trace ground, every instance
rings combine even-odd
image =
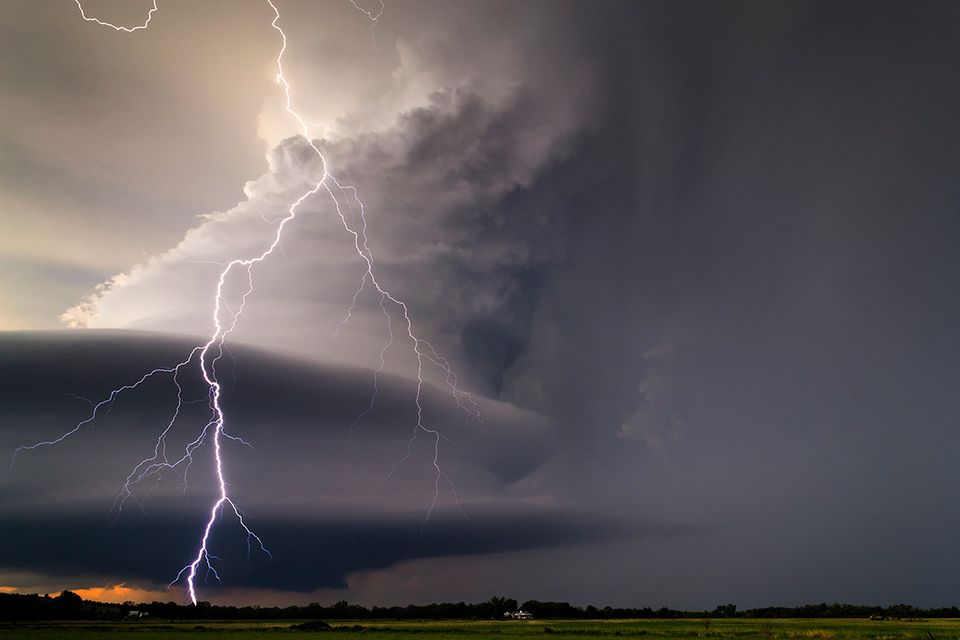
[[[60,622],[50,623],[0,623],[0,636],[7,640],[52,640],[63,638],[74,640],[122,640],[128,638],[144,640],[160,637],[181,640],[200,638],[206,640],[227,639],[234,640],[307,637],[363,638],[367,640],[415,638],[424,640],[440,637],[462,636],[472,638],[491,636],[503,640],[559,635],[582,637],[647,637],[652,640],[952,640],[960,637],[960,619],[874,621],[859,619],[794,620],[730,619],[714,620],[693,619],[689,620],[603,620],[581,621],[558,620],[504,621],[331,621],[333,631],[304,631],[293,628],[304,621],[237,622],[233,621],[169,622],[158,620],[109,623]]]

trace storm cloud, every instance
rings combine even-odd
[[[364,267],[328,198],[308,199],[274,256],[259,266],[243,320],[222,367],[230,424],[256,448],[230,443],[231,475],[240,503],[291,558],[318,540],[304,572],[284,562],[230,565],[238,582],[279,591],[328,587],[362,601],[511,596],[599,603],[706,608],[726,601],[751,606],[837,601],[955,605],[957,502],[960,324],[957,181],[960,162],[959,9],[948,3],[756,2],[727,5],[703,2],[427,2],[390,6],[372,34],[348,3],[283,5],[295,99],[321,125],[314,135],[339,181],[358,187],[383,283],[408,303],[417,330],[455,363],[461,382],[481,399],[482,425],[456,411],[439,370],[429,372],[428,418],[451,437],[441,448],[470,521],[463,520],[445,483],[435,521],[417,533],[434,491],[427,442],[391,476],[411,434],[413,359],[403,339],[390,348],[376,408],[350,428],[369,400],[378,355],[390,336],[376,295],[367,287],[342,327]],[[54,435],[90,408],[66,392],[96,399],[152,366],[177,362],[211,326],[211,290],[224,260],[261,252],[265,234],[321,169],[303,137],[294,136],[271,78],[276,43],[256,6],[237,13],[235,27],[254,38],[236,65],[213,57],[170,86],[184,66],[163,54],[172,40],[194,41],[174,0],[136,56],[110,67],[135,89],[123,92],[98,72],[120,48],[47,8],[20,7],[29,18],[4,23],[4,34],[33,30],[43,38],[0,38],[1,47],[34,51],[21,68],[3,56],[6,120],[2,163],[4,222],[28,252],[2,244],[11,318],[51,318],[2,326],[46,327],[56,312],[86,329],[73,336],[43,332],[2,337],[3,449]],[[55,571],[35,555],[30,530],[49,536],[58,512],[77,538],[93,548],[98,509],[106,525],[118,481],[151,447],[159,421],[171,411],[170,385],[158,379],[62,446],[29,452],[4,479],[0,518],[16,535],[2,542],[10,573]],[[221,67],[236,81],[212,84],[185,134],[199,150],[155,132],[158,187],[118,140],[131,132],[138,92],[171,93],[181,107]],[[166,478],[104,536],[133,531],[139,518],[184,547],[207,498],[208,457],[197,462],[186,495],[176,477]],[[133,573],[156,586],[184,556],[166,548],[164,568],[101,555],[76,572]],[[125,101],[103,109],[123,116],[113,130],[80,95],[95,80]],[[92,43],[90,67],[62,72],[85,42]],[[32,104],[46,104],[41,130],[28,125]],[[339,193],[348,222],[357,223],[358,203]],[[216,146],[224,122],[244,138]],[[203,401],[186,408],[187,424],[203,421]],[[222,544],[243,556],[244,539],[227,535]],[[193,379],[189,398],[202,400],[205,390]],[[41,221],[58,230],[37,241]],[[152,59],[158,73],[137,74]],[[112,207],[94,195],[116,193]],[[62,114],[58,104],[87,106]]]
[[[203,590],[215,596],[220,591],[255,589],[311,593],[321,589],[347,589],[349,576],[360,571],[385,568],[416,559],[452,557],[577,546],[623,539],[666,538],[695,535],[696,528],[626,522],[590,513],[552,513],[530,508],[512,513],[488,505],[473,511],[482,516],[482,524],[470,524],[457,510],[437,513],[426,531],[420,529],[423,514],[410,512],[404,516],[355,518],[251,518],[258,534],[269,542],[270,558],[255,550],[248,555],[242,529],[226,526],[211,541],[218,550],[220,582],[210,578],[202,581]],[[106,527],[98,515],[79,516],[68,511],[41,518],[19,518],[2,521],[6,539],[0,549],[0,564],[9,570],[27,571],[50,578],[72,579],[93,574],[115,583],[126,581],[158,589],[176,577],[176,568],[188,563],[197,541],[191,532],[202,519],[155,510],[132,525],[116,524]]]
[[[468,555],[589,543],[634,536],[683,536],[687,528],[642,522],[574,509],[514,490],[516,483],[535,471],[549,454],[551,426],[544,418],[515,408],[482,401],[483,424],[449,406],[447,391],[426,390],[423,401],[426,422],[444,432],[441,454],[446,474],[455,485],[443,486],[437,513],[429,514],[434,480],[419,462],[421,454],[432,456],[433,445],[421,433],[405,462],[414,416],[412,388],[404,380],[380,377],[375,408],[356,421],[370,401],[373,388],[369,371],[321,366],[311,362],[285,360],[250,348],[236,347],[223,369],[231,434],[245,438],[253,448],[229,443],[228,474],[232,493],[248,514],[248,521],[269,545],[273,558],[246,550],[244,537],[228,526],[214,540],[219,556],[236,560],[223,573],[232,589],[253,588],[311,592],[323,588],[346,588],[348,574],[418,558]],[[119,511],[112,511],[113,500],[135,461],[150,456],[161,423],[171,414],[176,396],[170,375],[159,375],[139,390],[121,393],[108,411],[57,447],[21,452],[2,484],[0,565],[8,572],[67,578],[97,574],[106,579],[159,587],[172,567],[185,564],[197,540],[192,532],[212,498],[204,478],[211,474],[210,452],[198,453],[191,467],[134,486],[132,496]],[[6,334],[0,346],[8,366],[2,379],[3,429],[0,444],[6,452],[32,437],[55,437],[91,413],[84,396],[100,401],[112,387],[176,353],[191,350],[183,339],[125,332],[86,332],[82,334]],[[171,455],[199,433],[209,416],[203,384],[188,369],[179,379],[187,404],[167,444]],[[55,367],[37,366],[56,358],[64,364]]]

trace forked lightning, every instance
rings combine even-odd
[[[424,434],[433,441],[434,493],[426,514],[425,523],[435,509],[441,494],[441,482],[448,482],[455,498],[457,489],[440,464],[441,432],[425,424],[421,400],[426,362],[439,368],[459,407],[479,419],[479,412],[473,397],[459,389],[457,377],[449,362],[438,353],[431,344],[416,334],[407,305],[385,288],[377,278],[373,254],[368,244],[366,212],[355,187],[340,183],[330,172],[326,158],[310,134],[310,124],[294,109],[291,86],[284,74],[283,59],[287,46],[287,37],[280,25],[280,12],[272,0],[266,0],[274,15],[271,25],[280,36],[281,46],[276,59],[276,79],[284,94],[286,112],[299,124],[300,132],[320,161],[321,172],[313,186],[293,201],[282,218],[274,221],[273,234],[266,249],[252,257],[232,259],[220,272],[212,302],[213,333],[205,343],[194,348],[184,360],[172,366],[153,369],[134,382],[114,389],[104,400],[92,404],[90,415],[57,438],[19,447],[13,457],[42,447],[56,445],[95,422],[101,412],[109,410],[120,393],[133,390],[156,376],[170,376],[176,388],[177,402],[172,415],[157,438],[152,455],[140,461],[127,476],[114,504],[114,517],[118,516],[137,485],[149,478],[158,479],[163,472],[177,471],[185,475],[198,448],[208,443],[213,447],[217,498],[211,506],[193,559],[179,571],[171,586],[184,580],[191,603],[197,604],[197,582],[200,575],[212,575],[219,580],[210,548],[211,535],[224,510],[230,510],[246,533],[248,548],[255,544],[265,555],[270,553],[259,536],[247,525],[242,512],[229,493],[223,445],[224,438],[246,444],[243,440],[225,430],[226,417],[221,403],[222,389],[217,374],[217,364],[224,355],[225,341],[238,324],[249,296],[254,292],[254,268],[269,257],[279,246],[285,227],[295,219],[299,208],[307,200],[321,191],[329,197],[365,268],[360,284],[342,324],[348,321],[360,294],[369,285],[378,296],[388,338],[379,356],[370,404],[358,417],[355,425],[373,407],[376,400],[378,376],[383,372],[387,352],[395,343],[390,311],[400,314],[405,335],[416,358],[415,422],[405,456],[393,469],[409,459],[418,436]],[[210,417],[196,438],[187,445],[179,457],[168,457],[166,438],[178,420],[184,402],[179,373],[194,362],[208,388]],[[131,27],[119,26],[88,15],[80,0],[74,0],[83,19],[120,32],[130,33],[147,29],[158,7],[155,0],[142,24]],[[228,304],[225,290],[228,280],[235,272],[245,281],[235,309]],[[376,13],[349,1],[374,24],[381,16],[385,7],[382,1]],[[354,213],[355,226],[348,222],[344,208]]]

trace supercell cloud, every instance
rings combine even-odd
[[[348,2],[280,3],[289,41],[287,74],[336,176],[359,189],[383,282],[409,305],[416,328],[454,362],[464,385],[481,398],[482,425],[456,412],[437,373],[428,378],[427,418],[452,439],[441,449],[467,519],[444,483],[439,510],[420,531],[433,491],[429,446],[398,467],[415,419],[410,399],[412,358],[402,349],[389,352],[376,408],[350,429],[367,402],[386,331],[376,295],[362,291],[350,322],[338,330],[364,270],[327,200],[309,199],[275,254],[255,271],[256,290],[232,339],[224,403],[233,429],[255,448],[229,443],[231,489],[276,556],[245,561],[244,539],[228,526],[219,534],[231,586],[210,591],[216,599],[285,602],[330,599],[385,603],[508,596],[601,604],[703,608],[835,601],[953,605],[960,569],[957,553],[960,344],[958,221],[960,12],[951,4],[874,3],[864,7],[808,0],[796,3],[466,2],[389,3],[375,30]],[[0,18],[0,328],[34,330],[74,325],[76,332],[23,331],[0,334],[0,445],[5,449],[61,433],[89,408],[69,393],[95,399],[149,367],[177,363],[211,327],[210,291],[225,260],[262,252],[266,233],[318,170],[305,138],[294,135],[273,79],[277,40],[266,4],[169,1],[145,31],[123,39],[90,28],[67,6],[8,2]],[[186,492],[176,476],[144,488],[111,525],[110,506],[130,466],[149,452],[174,399],[169,382],[157,380],[59,448],[31,451],[0,479],[0,585],[54,589],[118,583],[160,590],[188,555],[208,502],[209,451],[191,468]],[[180,446],[204,414],[203,402],[187,405]],[[153,535],[171,542],[147,560],[139,551]],[[198,380],[188,380],[190,400],[204,395]]]

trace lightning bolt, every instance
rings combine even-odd
[[[356,0],[350,0],[351,3],[357,10],[366,15],[369,20],[374,24],[382,15],[385,8],[385,4],[384,0],[380,0],[378,12],[375,14],[370,10],[364,8],[357,4]]]
[[[412,456],[413,448],[421,432],[432,440],[433,456],[432,463],[435,471],[434,494],[424,520],[428,521],[440,497],[441,480],[447,481],[456,499],[456,486],[440,465],[440,444],[444,437],[439,431],[425,424],[421,399],[424,382],[424,362],[428,361],[439,367],[446,375],[445,381],[451,389],[458,406],[462,408],[461,396],[469,396],[458,388],[456,374],[447,360],[441,357],[430,343],[415,333],[407,304],[383,287],[376,276],[373,253],[368,244],[365,208],[355,187],[342,184],[330,173],[325,155],[310,136],[310,125],[293,107],[291,87],[284,74],[282,61],[287,45],[286,35],[279,25],[280,13],[273,0],[266,0],[275,13],[271,26],[280,34],[282,45],[277,58],[277,80],[283,88],[286,112],[300,125],[301,132],[323,167],[322,176],[308,195],[324,190],[330,198],[343,227],[352,237],[355,250],[365,265],[363,277],[344,322],[348,320],[360,293],[369,281],[380,298],[380,307],[385,317],[390,339],[380,353],[380,363],[374,374],[374,393],[371,402],[358,419],[368,412],[375,401],[377,375],[382,372],[386,352],[393,343],[394,335],[390,314],[386,307],[388,302],[400,313],[404,330],[416,359],[416,381],[415,397],[416,419],[408,444],[407,455],[395,464],[391,474]],[[349,193],[359,209],[359,225],[355,228],[350,226],[334,188],[343,196]],[[351,1],[354,6],[365,13],[374,21],[380,17],[382,10],[374,17]],[[290,208],[290,218],[295,215],[295,205]],[[347,198],[348,212],[353,210]]]
[[[404,336],[416,358],[416,383],[414,401],[416,416],[407,445],[407,454],[393,466],[390,476],[411,457],[419,437],[428,437],[433,447],[434,493],[421,528],[429,519],[439,501],[443,482],[449,484],[458,509],[460,505],[455,483],[441,466],[441,442],[449,442],[438,429],[426,424],[421,399],[424,383],[424,368],[428,363],[438,367],[458,406],[479,421],[480,415],[475,398],[459,388],[457,375],[448,361],[427,341],[416,334],[408,305],[385,288],[377,278],[373,253],[368,245],[366,212],[356,188],[339,182],[330,171],[324,154],[310,135],[311,124],[294,109],[291,86],[284,74],[283,58],[287,48],[287,37],[280,25],[280,12],[272,0],[265,0],[275,15],[270,25],[281,37],[281,46],[276,59],[276,80],[283,90],[286,112],[298,123],[301,133],[319,160],[322,170],[314,185],[291,203],[284,216],[271,222],[275,227],[271,241],[262,252],[252,257],[234,259],[224,265],[219,275],[213,301],[213,331],[206,343],[196,346],[180,363],[151,370],[132,383],[115,388],[101,402],[90,402],[90,415],[56,438],[18,447],[14,453],[12,465],[22,453],[59,444],[95,422],[101,414],[110,412],[118,396],[136,389],[156,377],[169,376],[176,390],[176,404],[171,416],[157,438],[151,456],[143,459],[129,473],[114,502],[113,515],[118,518],[137,485],[149,479],[159,481],[165,472],[182,472],[184,492],[194,452],[209,441],[213,449],[216,480],[216,499],[211,505],[194,555],[170,584],[170,588],[185,579],[188,596],[193,604],[197,604],[197,581],[201,573],[219,580],[210,546],[211,534],[224,511],[230,510],[246,534],[249,553],[254,543],[267,557],[272,557],[261,538],[247,525],[243,512],[229,493],[223,445],[224,438],[249,446],[244,440],[225,431],[226,417],[222,404],[222,387],[217,375],[217,363],[223,358],[227,338],[236,328],[249,297],[254,291],[254,268],[279,249],[285,227],[296,218],[299,207],[308,199],[322,191],[329,197],[344,228],[352,238],[355,250],[365,267],[364,274],[341,326],[349,321],[362,291],[370,285],[379,297],[379,307],[384,317],[388,339],[379,354],[378,365],[373,374],[373,390],[369,405],[356,419],[354,426],[372,409],[376,401],[379,377],[385,368],[386,355],[396,341],[391,312],[399,314]],[[206,398],[211,416],[196,438],[185,446],[180,457],[168,457],[167,436],[175,426],[185,403],[179,373],[195,362],[207,387]],[[158,7],[155,0],[142,24],[131,27],[121,26],[87,15],[80,0],[74,0],[83,19],[117,31],[129,33],[147,29]],[[245,282],[235,309],[230,306],[224,289],[237,273]],[[384,11],[383,0],[377,13],[362,8],[353,0],[349,2],[375,24]],[[349,223],[344,209],[350,212],[354,225]]]
[[[80,0],[74,0],[80,12],[82,18],[86,21],[95,23],[99,25],[111,28],[115,30],[129,33],[147,29],[153,17],[153,14],[158,10],[156,0],[152,0],[152,6],[148,12],[143,24],[132,27],[119,26],[111,23],[102,21],[95,17],[88,16]]]

